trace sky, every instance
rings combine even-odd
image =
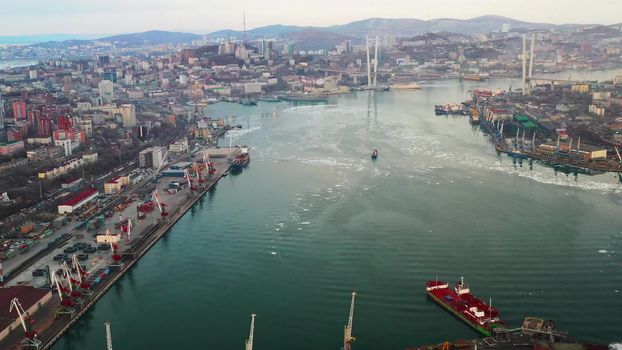
[[[622,22],[622,0],[437,0],[219,0],[0,0],[0,36],[67,33],[74,34],[112,34],[136,32],[156,29],[204,33],[224,29],[242,29],[242,12],[246,12],[247,29],[272,24],[285,24],[323,26],[346,23],[371,17],[432,19],[437,18],[457,18],[464,19],[491,14],[504,16],[526,21],[560,24],[567,23],[585,23],[614,24]]]

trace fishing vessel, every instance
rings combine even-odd
[[[469,288],[465,283],[462,276],[452,289],[447,282],[436,280],[426,281],[426,292],[431,299],[482,334],[489,337],[492,333],[492,329],[504,326],[499,317],[499,312],[496,308],[492,307],[492,300],[487,304],[471,294]]]
[[[377,159],[378,155],[378,150],[376,149],[374,149],[371,154],[371,158],[373,159]]]

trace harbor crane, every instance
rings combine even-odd
[[[36,338],[37,334],[31,329],[28,315],[23,308],[17,297],[16,297],[11,300],[9,312],[16,311],[20,320],[22,326],[24,330],[24,338],[21,342],[22,347],[30,347],[38,349],[42,342]]]
[[[246,342],[245,350],[252,350],[253,348],[254,329],[254,325],[256,314],[252,313],[254,314],[251,314],[251,323],[250,327],[249,336]]]
[[[105,235],[107,240],[110,245],[112,257],[112,259],[115,265],[119,265],[122,259],[122,255],[118,254],[118,249],[117,245],[112,242],[112,237],[109,232],[109,230],[107,230]]]
[[[345,325],[344,332],[344,350],[349,350],[351,349],[351,345],[356,339],[356,338],[352,336],[353,317],[355,301],[355,298],[357,294],[356,292],[352,292],[352,295],[350,308],[348,320],[347,325]]]
[[[208,175],[213,175],[215,172],[214,164],[211,160],[209,154],[209,152],[205,151],[203,154],[203,160],[208,170]]]
[[[166,206],[166,204],[162,202],[158,193],[157,192],[157,188],[152,194],[153,197],[157,205],[162,217],[164,217],[168,215],[165,208]]]
[[[196,187],[194,187],[193,180],[191,180],[189,173],[190,172],[186,169],[184,172],[185,177],[187,181],[189,188],[190,191],[196,191]]]
[[[66,262],[63,262],[62,266],[61,267],[68,285],[69,290],[68,291],[69,295],[76,304],[82,305],[84,302],[82,298],[82,292],[78,290],[74,290],[73,283],[77,282],[72,278],[71,272]]]
[[[129,218],[128,217],[126,226],[127,234],[127,241],[130,242],[131,240],[131,230],[133,226],[131,218]]]
[[[81,266],[75,253],[72,257],[72,261],[73,267],[77,274],[78,280],[77,280],[80,290],[81,288],[82,293],[88,295],[92,295],[93,293],[91,289],[92,285],[84,280],[84,279],[88,274],[86,270]]]
[[[67,295],[63,298],[63,294],[67,291],[62,285],[56,271],[53,271],[51,274],[52,285],[56,287],[61,302],[57,314],[70,314],[72,317],[75,311],[73,308],[73,303],[71,297]]]
[[[106,320],[105,325],[106,338],[107,346],[107,350],[113,350],[112,343],[112,339],[110,322]]]

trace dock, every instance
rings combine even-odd
[[[31,317],[37,321],[32,326],[37,334],[37,339],[41,342],[38,349],[49,349],[85,314],[105,295],[107,291],[147,253],[151,247],[171,229],[173,225],[227,174],[231,165],[228,157],[239,153],[239,148],[213,148],[208,150],[212,167],[212,171],[207,167],[196,172],[197,178],[192,181],[190,175],[186,178],[170,178],[162,177],[140,183],[125,194],[124,198],[133,198],[157,193],[162,202],[163,214],[156,208],[146,214],[142,220],[135,220],[139,214],[140,200],[135,200],[118,213],[124,217],[135,221],[131,232],[121,233],[116,254],[120,256],[115,260],[112,251],[98,251],[89,258],[88,275],[93,283],[89,293],[81,296],[81,302],[75,303],[65,312],[59,312],[61,305],[58,293],[53,287],[52,299]],[[48,271],[55,271],[61,267],[60,263],[51,259],[52,255],[67,247],[70,242],[93,242],[94,237],[88,234],[75,231],[66,236],[55,245],[45,249],[36,255],[38,261],[21,267],[6,281],[6,286],[17,285],[31,285],[36,287],[49,289],[49,279],[42,277],[32,277],[31,272],[38,268],[48,267]],[[1,349],[21,349],[20,342],[23,338],[23,330],[19,327],[0,343]],[[178,190],[167,192],[171,184],[183,184],[187,181],[187,185],[181,186]],[[111,221],[108,226],[115,225]]]

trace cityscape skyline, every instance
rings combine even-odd
[[[195,0],[182,0],[173,4],[162,0],[122,2],[118,0],[112,0],[105,3],[85,3],[73,0],[62,0],[44,4],[30,0],[4,4],[0,19],[3,24],[0,35],[5,36],[33,35],[51,33],[57,34],[61,33],[81,35],[104,35],[155,30],[183,31],[203,34],[222,29],[242,30],[242,12],[246,10],[246,24],[248,29],[274,24],[313,26],[324,26],[341,24],[373,17],[388,18],[415,18],[423,20],[442,18],[468,19],[486,15],[496,15],[529,22],[560,24],[616,24],[621,22],[617,15],[620,6],[618,1],[612,0],[601,1],[598,6],[601,11],[594,11],[591,3],[571,1],[572,7],[569,2],[555,1],[545,2],[512,0],[504,2],[503,6],[488,0],[475,0],[467,5],[458,0],[446,0],[446,6],[440,7],[432,0],[422,0],[415,2],[400,0],[387,0],[381,8],[371,3],[359,3],[352,1],[343,1],[338,5],[341,9],[335,8],[335,4],[327,0],[319,0],[310,4],[272,0],[260,2],[242,1],[235,4],[221,3],[206,3]],[[110,18],[115,18],[114,27],[111,27]],[[85,22],[89,23],[88,27],[83,26]]]

